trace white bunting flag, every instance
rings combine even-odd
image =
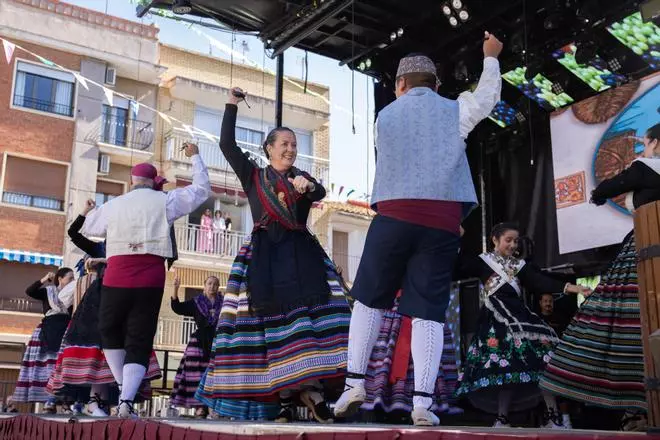
[[[3,39],[2,41],[3,43],[5,56],[8,64],[11,64],[11,62],[15,48],[14,44],[8,41]]]
[[[110,89],[103,87],[103,91],[106,97],[106,99],[110,107],[114,106],[113,105],[113,93]]]
[[[72,72],[77,81],[88,91],[89,91],[89,87],[88,87],[86,78],[79,74],[75,72]]]
[[[202,135],[208,139],[213,142],[215,142],[215,136],[203,130],[199,129],[196,130],[202,134]]]
[[[140,104],[136,101],[130,101],[130,103],[133,113],[133,118],[136,120],[139,112]]]
[[[158,114],[167,124],[172,125],[172,121],[171,121],[170,117],[165,114],[161,112],[157,112]]]
[[[191,138],[195,138],[195,133],[190,125],[184,124],[182,124],[182,125],[184,129],[189,135]]]

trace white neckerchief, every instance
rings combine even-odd
[[[502,257],[491,252],[481,254],[480,257],[496,274],[484,287],[487,295],[491,295],[495,293],[504,285],[508,283],[520,296],[522,292],[520,284],[517,278],[517,274],[525,266],[525,261],[519,259]]]
[[[64,314],[68,313],[67,306],[60,300],[59,295],[60,292],[57,287],[53,285],[46,286],[47,298],[50,308],[51,309],[47,311],[46,316],[51,316],[57,314]],[[70,285],[68,285],[62,290],[66,289]],[[75,282],[74,287],[75,289]]]

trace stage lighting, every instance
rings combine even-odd
[[[461,9],[463,6],[463,2],[460,0],[453,0],[452,3],[452,7],[457,10]]]
[[[469,14],[467,10],[461,10],[458,15],[459,15],[459,18],[464,22],[468,20],[469,18]]]
[[[453,15],[449,17],[449,22],[452,27],[457,27],[459,23],[455,16],[454,17]]]
[[[446,4],[442,6],[442,11],[445,16],[448,16],[452,15],[452,11],[449,5],[450,4]]]
[[[192,7],[189,0],[175,0],[173,3],[172,8],[172,12],[179,15],[183,15],[188,14],[192,11]]]
[[[521,111],[517,111],[515,115],[516,118],[519,123],[522,123],[526,121],[526,117],[525,116]]]
[[[622,67],[621,62],[617,57],[613,57],[607,61],[608,67],[611,71],[615,72],[619,71]]]
[[[552,92],[558,95],[559,95],[565,92],[561,84],[557,82],[553,82],[551,88]]]
[[[390,41],[392,42],[397,39],[397,34],[396,32],[392,32],[390,35]]]
[[[404,33],[404,30],[401,28],[400,27],[397,31],[397,37],[402,37]]]

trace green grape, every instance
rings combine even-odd
[[[621,28],[625,33],[629,33],[632,29],[630,25],[629,24],[625,22],[625,19],[624,22],[621,27]]]
[[[654,26],[650,26],[646,25],[642,27],[641,26],[640,31],[641,33],[648,37],[652,36],[655,33]]]
[[[651,51],[650,54],[651,56],[656,57],[660,57],[660,51]]]
[[[637,42],[636,46],[643,50],[641,51],[645,51],[649,50],[649,46],[646,43],[642,42]]]
[[[617,29],[621,28],[621,23],[617,22],[613,22],[615,23],[612,23],[611,28],[613,29]]]
[[[630,48],[638,55],[643,55],[644,51],[640,48],[638,46],[634,46]]]
[[[636,32],[635,32],[634,36],[639,42],[643,42],[646,43],[647,41],[647,37],[642,33],[638,31]]]

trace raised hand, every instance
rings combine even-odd
[[[486,31],[484,34],[484,40],[483,47],[484,57],[492,57],[497,58],[501,52],[503,48],[503,43],[497,39],[494,35]]]

